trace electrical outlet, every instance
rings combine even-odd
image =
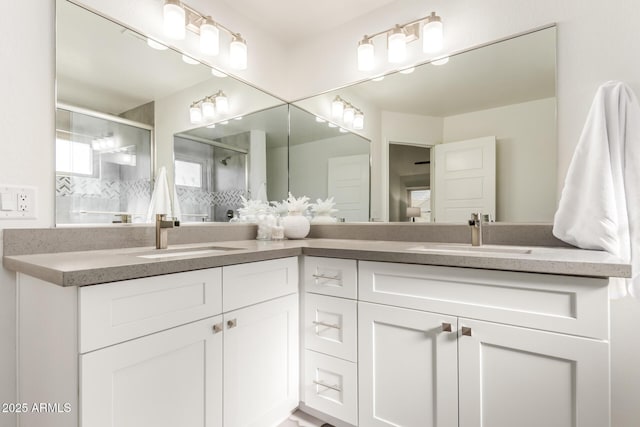
[[[29,209],[30,203],[30,198],[28,194],[28,193],[23,192],[19,192],[17,195],[18,202],[17,211],[22,212],[27,212],[31,209]]]
[[[36,187],[0,185],[0,219],[36,219]]]

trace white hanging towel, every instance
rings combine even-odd
[[[165,214],[169,217],[172,217],[171,200],[166,174],[166,170],[164,166],[159,168],[155,183],[155,184],[147,214],[147,223],[155,223],[155,214]]]
[[[610,294],[612,298],[619,298],[629,294],[640,298],[640,106],[635,95],[629,87],[621,82],[609,81],[601,86],[597,91],[584,128],[570,164],[558,208],[554,220],[553,234],[558,238],[579,248],[603,250],[632,265],[632,279],[610,279]]]

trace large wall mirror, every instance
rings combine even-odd
[[[556,28],[552,26],[467,51],[437,61],[298,101],[293,104],[371,140],[372,158],[372,216],[382,220],[396,221],[461,222],[468,220],[470,212],[480,210],[500,222],[551,222],[556,208],[557,191],[556,72]],[[364,114],[364,126],[346,115],[345,104]],[[332,103],[338,99],[345,105],[332,112]],[[314,162],[314,157],[308,157],[305,162]]]
[[[162,45],[148,41],[146,37],[67,0],[57,0],[56,69],[57,96],[56,139],[56,224],[107,223],[118,221],[122,214],[131,214],[133,222],[145,222],[156,172],[164,165],[170,188],[176,178],[176,194],[184,206],[183,213],[186,221],[225,220],[227,211],[239,207],[241,196],[252,196],[263,190],[272,201],[286,198],[286,183],[274,183],[272,187],[285,192],[260,187],[267,181],[267,151],[271,162],[286,171],[287,151],[278,149],[287,143],[287,107],[283,101],[234,78],[229,77]],[[215,116],[200,124],[192,124],[189,108],[193,102],[222,92],[228,100],[228,110],[216,109]],[[283,157],[275,159],[271,152],[278,152]]]

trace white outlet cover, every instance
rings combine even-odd
[[[36,200],[37,191],[36,187],[28,186],[22,186],[4,185],[0,184],[0,220],[27,219],[36,219]]]

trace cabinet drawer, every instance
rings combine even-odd
[[[223,290],[224,294],[223,311],[226,312],[282,296],[296,293],[298,289],[298,261],[297,257],[279,259],[242,264],[223,267],[224,286]]]
[[[304,287],[307,292],[317,293],[325,295],[355,299],[357,298],[357,262],[354,260],[304,256]]]
[[[609,326],[608,279],[567,276],[460,268],[373,262],[362,261],[359,265],[359,292],[360,300],[479,319],[607,340]]]
[[[307,406],[354,425],[358,425],[357,386],[357,364],[307,350],[305,356],[304,402]]]
[[[83,353],[176,326],[222,313],[222,277],[220,268],[214,268],[131,280],[79,288],[79,322],[80,352]]]
[[[304,321],[305,335],[305,348],[354,362],[357,360],[357,319],[356,315],[357,309],[357,304],[355,300],[351,300],[308,293],[305,296],[305,317]]]

